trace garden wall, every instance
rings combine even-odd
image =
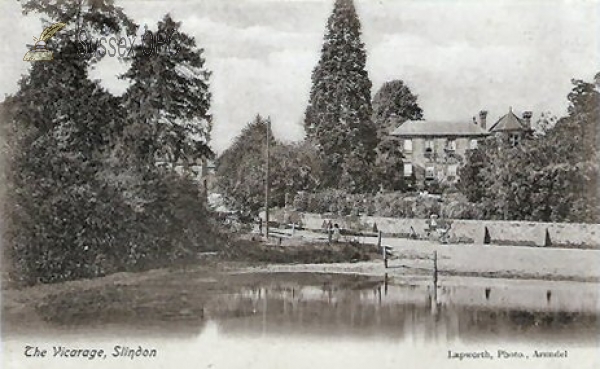
[[[448,220],[451,225],[448,240],[452,242],[484,244],[486,240],[486,228],[487,230],[489,243],[497,245],[513,245],[551,247],[600,248],[600,224],[556,223],[547,223],[515,221]],[[322,229],[324,222],[338,223],[341,228],[355,231],[372,232],[376,223],[377,230],[400,237],[409,237],[411,233],[411,228],[418,234],[423,235],[427,226],[427,219],[390,218],[370,216],[341,216],[329,214],[318,214],[279,210],[273,213],[273,220],[280,222],[290,219],[295,222],[301,221],[304,228],[311,229]]]

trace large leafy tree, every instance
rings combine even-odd
[[[205,208],[204,198],[193,178],[192,166],[213,155],[209,145],[211,127],[209,78],[211,73],[205,67],[204,49],[198,47],[194,38],[181,31],[181,23],[174,21],[167,13],[158,24],[155,32],[145,31],[141,44],[136,44],[127,60],[131,62],[131,68],[121,77],[131,83],[121,101],[127,112],[115,156],[118,160],[112,172],[105,174],[118,184],[126,202],[136,213],[138,236],[132,240],[132,253],[135,261],[148,262],[192,255],[195,249],[214,246],[210,244],[212,233],[209,216]]]
[[[383,138],[397,125],[409,120],[419,120],[423,119],[423,111],[417,101],[417,96],[413,94],[409,87],[401,80],[392,80],[384,83],[375,95],[373,99],[373,122],[376,124],[379,137]]]
[[[112,1],[82,1],[73,4],[60,1],[23,1],[23,12],[35,12],[49,19],[43,23],[62,22],[67,26],[47,42],[54,55],[53,62],[35,62],[27,75],[21,79],[19,92],[5,101],[4,129],[15,139],[10,142],[11,154],[8,173],[7,220],[6,239],[11,246],[7,255],[14,261],[18,275],[30,282],[70,279],[93,274],[103,268],[96,262],[99,255],[111,254],[113,261],[120,258],[118,245],[123,245],[121,237],[127,233],[127,208],[120,200],[119,194],[99,173],[107,164],[114,140],[120,129],[123,113],[118,99],[107,92],[98,83],[88,78],[88,68],[98,60],[89,55],[82,55],[78,36],[83,30],[89,36],[134,32],[135,26]]]
[[[488,218],[545,221],[598,222],[600,211],[598,203],[598,132],[600,128],[600,94],[597,84],[574,79],[574,87],[568,96],[570,104],[567,116],[561,118],[543,133],[513,148],[500,140],[491,139],[468,156],[466,166],[460,170],[460,188],[470,200],[482,204]]]
[[[530,172],[536,182],[547,183],[536,194],[536,199],[552,205],[540,208],[546,210],[542,215],[550,220],[563,219],[568,221],[589,222],[597,222],[600,218],[600,210],[598,188],[598,176],[600,172],[598,161],[598,149],[600,142],[600,86],[598,82],[599,72],[596,76],[595,82],[588,82],[581,80],[573,80],[574,87],[568,96],[569,107],[567,116],[559,119],[554,127],[548,130],[545,139],[540,141],[534,148],[534,153],[525,158],[539,163],[537,170]]]
[[[305,141],[296,143],[278,143],[272,152],[271,189],[272,205],[281,207],[285,206],[286,194],[288,195],[288,205],[298,192],[303,191],[313,191],[319,187],[322,174],[322,164],[319,156],[313,145]]]
[[[257,115],[255,119],[246,126],[230,147],[221,154],[217,161],[217,187],[225,197],[227,202],[232,208],[245,212],[255,213],[264,207],[265,196],[267,126],[269,119]],[[281,207],[285,206],[286,194],[288,195],[288,202],[292,200],[298,191],[314,191],[320,184],[322,164],[318,153],[311,144],[306,142],[294,143],[283,143],[277,141],[269,130],[270,157],[269,161],[270,171],[269,179],[270,189],[270,206]]]
[[[217,179],[217,186],[226,198],[228,205],[245,212],[257,212],[264,204],[266,161],[266,154],[267,134],[269,121],[258,114],[254,120],[247,125],[229,148],[223,152],[217,161],[216,175]],[[269,144],[274,148],[276,141],[269,130]]]
[[[308,139],[318,147],[323,157],[325,167],[323,181],[325,186],[335,187],[341,185],[352,191],[359,192],[369,189],[371,177],[367,169],[373,164],[377,140],[375,127],[371,119],[372,112],[371,101],[371,83],[365,68],[366,60],[365,47],[361,40],[361,25],[352,0],[336,0],[333,11],[328,21],[320,59],[312,74],[312,87],[304,122]]]
[[[114,96],[88,77],[88,69],[98,61],[99,53],[83,54],[79,34],[84,30],[88,38],[132,32],[137,28],[111,0],[84,0],[73,3],[59,1],[23,2],[23,10],[39,12],[53,22],[59,21],[68,24],[47,43],[54,54],[54,61],[33,63],[29,74],[21,79],[19,91],[3,103],[3,130],[11,139],[6,150],[10,153],[7,174],[6,221],[3,235],[10,246],[8,255],[16,267],[16,274],[27,282],[47,282],[93,276],[119,270],[155,265],[182,253],[190,246],[206,246],[206,217],[196,184],[171,172],[165,173],[156,169],[132,174],[118,154],[128,149],[134,112],[127,112],[120,97]],[[163,91],[165,101],[171,98],[169,92]],[[95,51],[91,43],[86,51]],[[151,147],[158,146],[155,142],[147,142]],[[143,77],[151,80],[153,75]]]

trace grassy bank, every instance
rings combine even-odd
[[[221,258],[225,260],[232,261],[285,264],[313,264],[334,263],[368,261],[378,257],[378,248],[374,245],[345,242],[335,243],[329,244],[320,242],[288,241],[289,245],[283,246],[268,244],[263,242],[244,239],[239,239],[229,243],[227,249],[222,252]]]

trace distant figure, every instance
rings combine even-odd
[[[328,243],[331,244],[332,240],[333,227],[331,221],[329,221],[327,225]]]
[[[418,237],[418,236],[414,228],[413,227],[412,225],[410,228],[410,238],[415,239],[419,238]]]
[[[261,234],[262,236],[263,230],[263,223],[262,218],[259,218],[259,234]]]
[[[337,223],[333,225],[333,235],[332,237],[334,242],[338,243],[341,235],[341,232],[339,227]]]
[[[450,232],[452,227],[452,222],[448,221],[445,221],[445,226],[441,231],[441,235],[440,239],[442,242],[443,243],[448,243],[449,241]]]
[[[436,214],[432,214],[430,217],[430,229],[432,230],[436,230],[437,228],[437,216]]]

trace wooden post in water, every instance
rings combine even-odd
[[[386,273],[385,272],[384,281],[384,292],[387,297],[388,291],[388,282],[389,282],[388,278],[388,274]]]
[[[434,300],[437,305],[437,290],[438,274],[437,255],[437,251],[434,251],[433,260],[434,266],[433,264],[434,269],[433,272],[434,292]]]
[[[437,288],[438,276],[437,255],[437,251],[434,251],[433,258],[433,296],[431,296],[431,313],[434,317],[438,315],[438,307]]]

